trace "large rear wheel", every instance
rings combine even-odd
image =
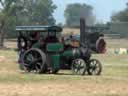
[[[46,70],[46,55],[45,54],[42,50],[34,48],[32,49],[31,49],[25,52],[24,56],[23,57],[23,61],[22,59],[23,62],[24,70],[28,72],[40,73],[44,73]]]

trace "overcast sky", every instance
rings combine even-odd
[[[90,5],[93,6],[94,10],[94,14],[96,15],[97,21],[102,22],[100,21],[105,22],[110,21],[110,18],[113,12],[117,12],[124,9],[126,6],[126,2],[127,4],[128,0],[53,0],[53,1],[57,6],[58,7],[54,14],[55,19],[56,17],[57,23],[61,22],[59,23],[64,23],[65,21],[64,15],[64,11],[67,5],[73,3],[85,3]]]

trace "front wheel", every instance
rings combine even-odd
[[[73,72],[73,74],[78,75],[85,75],[86,69],[86,64],[84,60],[82,59],[76,59],[74,60],[73,60],[72,64],[72,68],[71,68]]]
[[[100,75],[102,71],[102,66],[99,60],[95,59],[91,59],[89,62],[89,64],[87,70],[88,74],[91,75]]]

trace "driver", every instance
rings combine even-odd
[[[45,48],[44,44],[45,46],[44,38],[41,36],[42,37],[38,38],[38,41],[32,45],[32,48],[37,48],[44,49]]]
[[[29,38],[30,42],[28,43],[30,43],[30,47],[34,46],[32,45],[36,43],[37,43],[39,38],[40,38],[40,33],[38,32],[32,32],[31,34],[30,32],[30,37]]]

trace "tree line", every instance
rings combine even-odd
[[[1,5],[0,12],[0,47],[3,47],[4,45],[4,38],[7,37],[16,37],[15,27],[17,26],[38,25],[55,25],[56,23],[56,21],[53,15],[54,11],[58,8],[57,7],[53,2],[52,0],[0,0],[0,7]],[[77,4],[69,4],[65,10],[64,15],[66,19],[66,26],[78,26],[79,22],[80,14],[83,13],[84,13],[83,16],[90,19],[90,24],[92,24],[94,19],[93,18],[93,11],[92,13],[93,8],[92,6],[85,4],[81,4],[75,3]]]
[[[3,47],[4,45],[4,38],[7,37],[16,37],[15,27],[18,26],[20,26],[25,25],[23,26],[30,25],[53,25],[55,24],[55,20],[53,16],[53,14],[54,10],[58,7],[54,4],[53,4],[52,0],[0,0],[0,7],[1,5],[0,12],[0,47]]]
[[[122,11],[117,12],[113,14],[112,13],[111,19],[111,23],[110,21],[109,25],[111,28],[111,29],[110,33],[119,34],[121,38],[127,38],[128,36],[128,2],[126,5],[126,9],[125,7]]]
[[[4,38],[7,37],[16,37],[15,27],[17,26],[38,25],[55,25],[56,23],[56,21],[53,15],[54,11],[58,8],[57,7],[52,0],[0,0],[0,38],[0,47],[3,47],[4,45]],[[77,3],[73,4],[68,4],[64,12],[64,16],[66,20],[65,25],[65,26],[70,27],[76,27],[80,26],[79,21],[81,17],[85,18],[88,25],[94,25],[96,20],[95,14],[93,12],[93,7],[87,4],[81,4]],[[113,14],[111,18],[111,22],[128,22],[128,3],[127,6],[123,11]],[[103,25],[104,27],[104,24],[97,24],[95,25],[101,26]],[[111,24],[109,23],[108,23],[107,26]],[[58,24],[61,25],[63,24]]]

